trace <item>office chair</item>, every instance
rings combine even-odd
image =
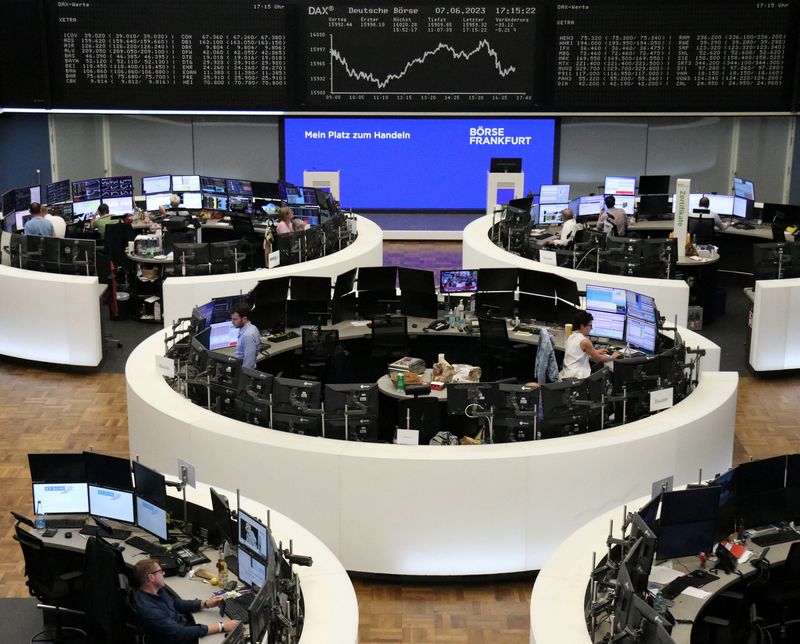
[[[127,244],[135,239],[136,233],[133,228],[132,224],[119,222],[115,224],[111,224],[106,227],[105,232],[104,250],[117,269],[123,270],[127,276],[130,271],[130,261],[127,256]]]
[[[61,614],[79,614],[73,609],[78,608],[75,602],[80,593],[82,573],[76,570],[59,573],[54,553],[34,534],[23,529],[19,520],[15,526],[14,540],[19,543],[24,557],[26,581],[30,594],[40,602],[39,609],[55,612],[56,623],[54,630],[46,629],[33,636],[30,642],[61,642],[73,638],[64,638],[65,631],[74,634],[86,635],[85,631],[72,627],[61,626]]]
[[[247,270],[266,267],[266,259],[263,251],[264,247],[264,235],[258,233],[255,229],[252,221],[249,217],[236,214],[231,214],[231,222],[235,235],[239,238],[243,240],[244,244],[243,250],[247,256]]]
[[[388,362],[393,362],[402,357],[409,355],[410,351],[407,327],[407,317],[401,316],[389,315],[373,319],[371,323],[372,350],[371,355],[372,359],[384,360]]]
[[[405,398],[398,401],[398,414],[397,427],[404,429],[419,430],[419,445],[428,445],[430,441],[442,428],[440,404],[438,398],[431,396],[415,396],[411,398]]]
[[[109,286],[102,297],[103,302],[108,308],[111,319],[120,319],[118,307],[117,293],[118,289],[117,276],[117,272],[113,263],[105,253],[101,252],[97,252],[96,257],[96,264],[99,283]],[[123,344],[120,340],[109,333],[104,332],[102,337],[104,342],[116,344],[118,348],[122,348]],[[103,318],[101,315],[101,327],[103,323]]]
[[[755,644],[756,640],[753,628],[756,621],[755,609],[751,600],[741,593],[724,591],[715,596],[702,611],[702,618],[696,621],[692,633],[692,640],[712,644]]]
[[[325,241],[323,232],[321,226],[312,226],[305,231],[305,236],[306,260],[318,259],[324,255],[325,245]]]
[[[335,329],[315,330],[317,329],[302,328],[301,378],[326,382],[331,357],[336,353],[339,343],[339,331]]]
[[[712,216],[704,217],[702,212],[699,217],[690,217],[688,220],[688,231],[697,244],[713,244],[715,232],[714,227],[714,220]]]
[[[757,602],[761,613],[769,625],[777,625],[779,632],[785,635],[786,623],[800,617],[800,542],[794,542],[791,546],[783,565],[772,573],[772,578],[769,584],[758,596]],[[787,641],[783,639],[777,641]]]
[[[512,375],[520,361],[520,352],[524,352],[529,348],[522,344],[513,344],[509,341],[507,327],[505,319],[495,318],[479,317],[481,366],[483,380],[490,380],[502,379]]]
[[[772,238],[774,242],[786,242],[785,231],[786,225],[783,213],[777,212],[771,225]]]

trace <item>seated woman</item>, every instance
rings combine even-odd
[[[560,374],[562,379],[571,378],[587,378],[591,373],[590,359],[600,363],[609,362],[621,356],[616,351],[609,355],[607,349],[596,349],[588,337],[592,328],[593,317],[588,311],[578,311],[573,324],[573,331],[565,343],[565,352],[562,370]]]

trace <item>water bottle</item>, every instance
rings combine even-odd
[[[456,326],[460,328],[464,326],[465,320],[465,309],[463,304],[463,300],[461,300],[457,308],[456,319]]]
[[[34,526],[36,531],[41,533],[45,531],[46,527],[45,516],[41,511],[41,500],[37,501],[37,506]]]
[[[219,558],[217,564],[216,564],[218,572],[217,576],[220,586],[224,586],[228,580],[228,568],[227,563],[224,557],[223,551],[224,550],[220,549],[219,554]]]
[[[396,387],[397,391],[401,393],[405,393],[405,378],[403,373],[398,373],[397,378],[397,382]]]

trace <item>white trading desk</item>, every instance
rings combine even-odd
[[[293,540],[294,553],[313,557],[312,567],[295,566],[305,603],[305,621],[299,644],[356,644],[358,640],[358,606],[354,589],[346,572],[334,555],[320,540],[299,524],[272,509],[269,520],[276,543],[282,542],[284,548],[288,549],[289,539]],[[219,589],[206,583],[200,577],[183,577],[175,576],[167,578],[167,585],[183,599],[206,599]],[[187,501],[206,508],[211,508],[209,485],[198,482],[196,489],[187,487]],[[72,539],[65,539],[63,528],[53,538],[43,539],[48,544],[73,549],[83,547],[84,538],[74,529]],[[241,496],[241,507],[250,514],[259,518],[265,523],[267,507],[249,497]],[[196,622],[202,624],[216,623],[221,620],[218,608],[193,613]],[[129,565],[146,556],[126,544],[122,555]],[[228,497],[231,507],[235,509],[236,497],[235,490],[224,489],[215,485],[216,490]],[[201,639],[204,644],[218,644],[224,641],[223,634],[214,634]],[[207,555],[212,562],[196,567],[214,569],[215,559],[213,552]],[[168,487],[168,495],[177,498],[181,497],[175,488]],[[170,470],[177,469],[174,462]]]
[[[590,518],[647,491],[653,479],[674,474],[676,485],[696,480],[698,470],[723,472],[732,462],[737,375],[718,372],[719,352],[709,351],[698,389],[673,408],[621,427],[565,438],[509,444],[466,446],[411,446],[349,442],[302,436],[262,428],[221,416],[194,404],[170,388],[156,370],[156,357],[164,352],[163,331],[148,338],[133,351],[126,365],[130,450],[150,466],[169,472],[178,457],[195,464],[199,476],[213,485],[251,490],[255,499],[295,518],[323,541],[348,570],[403,575],[469,575],[537,570],[562,540]],[[680,330],[688,345],[697,346],[697,334]]]
[[[311,276],[334,277],[359,266],[381,266],[383,262],[383,235],[379,226],[367,219],[357,216],[358,237],[346,248],[318,259],[275,268],[208,276],[168,277],[163,283],[164,319],[165,326],[169,327],[178,318],[190,316],[194,306],[208,302],[213,298],[248,293],[259,281],[291,276]]]
[[[585,290],[587,284],[623,288],[654,297],[660,313],[665,316],[668,323],[673,324],[676,318],[678,326],[686,326],[688,317],[689,295],[689,287],[685,281],[623,276],[591,272],[547,265],[514,254],[494,245],[489,236],[493,216],[484,216],[472,222],[464,229],[463,236],[462,267],[467,268],[498,268],[502,267],[519,268],[556,274],[576,282],[579,290]]]
[[[96,367],[101,362],[103,345],[101,325],[100,298],[107,287],[98,283],[98,276],[65,275],[34,271],[0,265],[0,291],[2,298],[0,309],[0,355],[55,364]]]
[[[798,337],[797,325],[800,320],[800,278],[775,280],[760,280],[755,283],[749,364],[754,371],[771,371],[800,369],[800,343]]]

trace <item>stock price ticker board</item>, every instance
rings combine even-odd
[[[648,111],[700,110],[709,111],[750,110],[787,110],[792,108],[797,21],[796,4],[787,2],[655,2],[651,3],[589,2],[561,2],[555,7],[554,30],[550,43],[554,64],[549,81],[554,109],[594,110],[621,109]]]
[[[304,22],[306,95],[305,103],[312,108],[345,108],[431,110],[485,109],[490,110],[528,110],[536,108],[540,99],[538,76],[544,61],[539,59],[539,8],[534,5],[374,5],[361,4],[308,7]]]
[[[287,106],[286,7],[282,4],[264,4],[240,0],[97,0],[49,1],[48,6],[49,42],[53,104],[62,107],[97,107],[157,109],[182,109],[188,106],[201,109],[264,109]]]

